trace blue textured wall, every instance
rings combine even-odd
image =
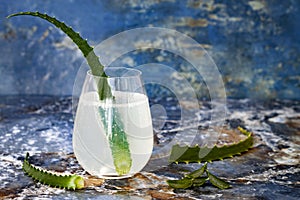
[[[192,1],[170,0],[150,0],[146,1],[138,0],[87,1],[83,0],[46,1],[14,0],[16,1],[2,0],[0,4],[0,94],[44,94],[67,95],[72,94],[73,81],[83,59],[79,51],[67,40],[65,35],[49,24],[39,19],[27,17],[20,17],[7,20],[4,16],[20,11],[42,11],[55,16],[70,25],[92,44],[96,44],[109,37],[122,31],[138,27],[154,26],[175,29],[192,37],[204,46],[213,58],[222,73],[228,97],[237,98],[243,98],[247,97],[265,99],[273,98],[300,99],[300,1],[294,0],[266,0],[240,1],[202,0]],[[137,59],[143,59],[142,55]]]

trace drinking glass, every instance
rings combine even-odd
[[[104,69],[108,77],[93,76],[90,71],[87,72],[77,108],[74,125],[73,140],[73,147],[75,155],[80,165],[90,174],[101,178],[114,179],[129,177],[142,170],[147,163],[151,155],[153,147],[153,132],[152,123],[148,99],[144,89],[140,71],[132,68],[112,67]],[[109,84],[111,96],[102,100],[100,97],[104,91],[102,85]]]

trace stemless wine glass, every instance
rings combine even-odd
[[[151,155],[153,147],[153,134],[152,123],[148,100],[144,89],[140,71],[135,69],[129,68],[110,67],[105,69],[105,71],[108,77],[93,76],[89,70],[87,73],[79,101],[74,124],[73,145],[75,155],[80,165],[88,172],[92,175],[102,178],[114,179],[128,177],[140,171],[147,163]],[[104,91],[102,85],[109,84],[111,96],[104,99],[100,98]],[[98,88],[102,88],[100,92]]]

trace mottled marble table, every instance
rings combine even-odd
[[[201,187],[195,187],[188,189],[171,189],[166,183],[167,179],[181,178],[186,172],[199,168],[200,164],[177,164],[163,165],[153,170],[145,170],[131,178],[119,180],[103,180],[92,177],[79,166],[73,153],[72,144],[73,117],[72,110],[72,97],[36,96],[0,96],[0,198],[9,199],[145,199],[296,199],[300,199],[300,164],[300,101],[283,101],[275,100],[267,102],[256,102],[245,99],[241,100],[227,100],[227,117],[225,125],[228,130],[234,130],[238,125],[253,132],[255,142],[253,148],[240,156],[213,162],[208,165],[210,171],[226,180],[233,186],[229,189],[219,190],[208,183]],[[82,190],[74,191],[52,188],[35,182],[22,172],[22,163],[26,151],[32,155],[30,161],[36,165],[49,169],[61,172],[68,172],[80,174],[90,180],[90,186]],[[205,133],[205,126],[203,126],[209,118],[210,102],[201,101],[200,112],[195,113],[199,116],[190,116],[195,120],[184,123],[178,126],[178,107],[172,99],[150,101],[151,105],[158,104],[164,105],[169,118],[154,118],[153,123],[163,129],[156,129],[156,140],[157,145],[161,144],[179,129],[186,130],[194,126]],[[220,138],[219,143],[233,141],[235,136],[229,135]]]

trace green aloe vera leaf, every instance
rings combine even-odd
[[[217,177],[211,173],[207,170],[206,171],[207,175],[209,180],[212,184],[220,189],[226,189],[231,187],[230,184],[223,180]]]
[[[13,14],[12,14],[7,17],[8,18],[16,16],[24,15],[28,15],[38,17],[43,19],[49,22],[54,25],[58,28],[62,30],[66,35],[68,35],[81,51],[86,59],[89,66],[93,75],[96,76],[107,77],[107,76],[104,71],[104,66],[100,63],[99,58],[94,52],[93,47],[90,46],[86,40],[81,37],[79,33],[75,32],[72,28],[66,25],[65,23],[61,22],[55,18],[48,15],[37,12],[21,12]],[[98,84],[98,88],[102,88],[98,89],[99,97],[102,100],[107,98],[111,98],[112,96],[110,89],[110,86],[106,83],[101,82],[101,84]]]
[[[21,15],[28,15],[38,17],[43,19],[51,23],[68,35],[81,51],[86,59],[91,71],[94,76],[107,77],[107,75],[105,74],[103,65],[101,64],[98,57],[94,52],[93,48],[77,33],[70,27],[65,24],[66,23],[61,22],[53,17],[48,16],[47,14],[43,14],[38,12],[21,12],[12,14],[7,17],[8,18]],[[129,171],[128,167],[131,166],[131,162],[130,153],[128,157],[129,148],[128,143],[126,139],[124,131],[118,131],[123,129],[120,127],[114,129],[119,132],[116,134],[121,136],[117,138],[123,138],[123,142],[118,142],[117,143],[118,139],[112,138],[110,142],[115,166],[118,172],[122,174],[127,171]],[[97,83],[98,91],[98,95],[100,100],[111,99],[115,99],[112,95],[110,86],[105,78],[101,78]],[[124,154],[124,159],[118,159],[121,154]],[[116,123],[114,123],[114,127],[118,127],[119,125]],[[118,115],[114,117],[118,119]],[[129,163],[126,164],[124,163],[125,161]],[[124,150],[124,153],[121,152]]]
[[[84,181],[83,177],[76,175],[70,175],[52,172],[50,171],[40,169],[36,167],[29,163],[28,159],[29,157],[29,153],[27,153],[23,163],[23,167],[24,172],[37,181],[43,184],[49,185],[50,186],[55,187],[72,190],[81,189],[84,187]]]
[[[210,147],[202,147],[196,146],[192,147],[186,146],[175,145],[172,147],[171,154],[169,158],[169,162],[183,162],[187,163],[196,162],[209,162],[215,160],[219,160],[236,155],[238,155],[252,147],[253,143],[253,138],[251,133],[239,127],[239,131],[247,136],[247,138],[236,143],[230,144],[232,145],[226,145],[219,147],[215,145],[216,146]],[[208,154],[203,157],[200,157],[200,152],[209,152]]]
[[[101,119],[102,122],[107,135],[115,167],[116,171],[119,175],[123,175],[128,174],[131,168],[132,162],[129,146],[129,143],[128,143],[126,134],[123,128],[123,124],[117,111],[116,108],[109,107],[103,108],[104,107],[99,107],[99,111]],[[112,116],[112,120],[108,121],[108,115]]]
[[[173,188],[178,189],[185,189],[191,187],[193,184],[193,179],[186,177],[185,178],[177,180],[167,180],[168,185]]]
[[[193,180],[193,185],[191,186],[198,187],[199,187],[203,185],[208,179],[208,177],[200,177]]]
[[[195,179],[196,178],[197,178],[203,175],[207,168],[207,161],[201,168],[190,173],[186,175],[186,177]]]

